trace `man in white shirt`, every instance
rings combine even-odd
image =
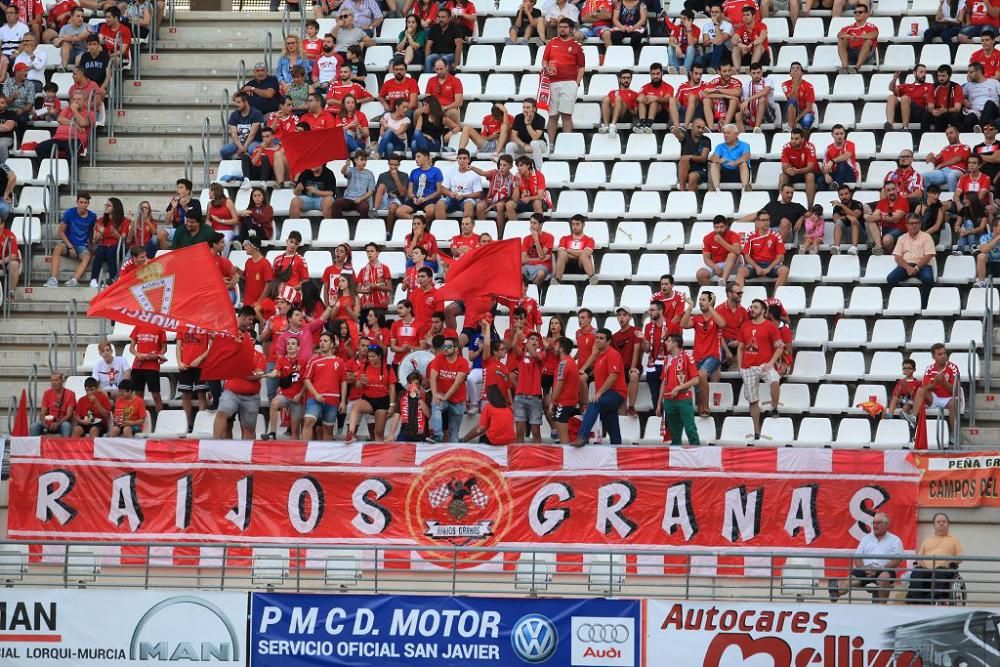
[[[995,121],[1000,113],[1000,81],[985,76],[982,63],[974,62],[969,65],[966,84],[962,85],[965,97],[963,103],[963,130],[981,132],[981,125]]]
[[[477,201],[481,198],[483,189],[482,178],[469,168],[471,160],[470,153],[465,149],[459,149],[456,154],[457,168],[445,174],[442,191],[443,195],[436,204],[435,219],[443,219],[450,213],[461,211],[463,216],[469,218],[473,217]]]
[[[17,5],[10,5],[5,8],[6,23],[0,26],[0,52],[9,58],[19,46],[24,35],[30,32],[29,27],[24,23],[19,21],[19,15]]]
[[[888,531],[889,519],[885,513],[876,513],[873,519],[872,530],[860,542],[856,552],[862,558],[855,558],[852,564],[857,565],[860,559],[860,567],[852,568],[849,588],[864,589],[874,583],[876,587],[872,593],[874,603],[885,603],[892,588],[898,580],[897,569],[902,563],[900,556],[904,551],[903,544],[897,536]],[[831,579],[829,583],[830,600],[835,603],[844,592],[839,585],[839,580]],[[896,556],[887,559],[886,556]]]
[[[579,24],[580,15],[578,6],[565,0],[557,0],[543,7],[542,14],[537,20],[536,25],[536,30],[543,41],[547,41],[553,37],[557,30],[560,19],[567,18],[573,21],[574,25]]]

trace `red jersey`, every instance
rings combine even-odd
[[[180,361],[187,366],[191,367],[197,358],[201,356],[208,348],[210,340],[209,335],[193,332],[179,333],[177,339],[181,349]]]
[[[299,118],[293,114],[285,118],[281,118],[278,112],[273,112],[268,115],[266,123],[268,127],[272,128],[276,137],[280,139],[284,135],[296,132]]]
[[[692,23],[691,30],[691,39],[689,40],[687,31],[681,22],[674,23],[668,18],[664,18],[665,25],[670,34],[668,36],[673,38],[681,48],[685,50],[690,45],[697,45],[699,42],[701,31],[696,24]]]
[[[468,360],[461,356],[457,356],[454,361],[449,361],[444,354],[439,354],[432,360],[427,369],[428,378],[430,378],[432,370],[437,372],[436,381],[431,383],[431,390],[443,395],[449,391],[456,383],[459,374],[469,375],[470,367]],[[467,396],[466,384],[463,377],[462,382],[458,382],[456,390],[451,396],[448,402],[454,404],[465,403]]]
[[[620,394],[624,398],[627,394],[627,386],[625,374],[625,369],[621,357],[617,351],[609,347],[600,355],[596,359],[594,365],[594,378],[595,386],[600,389],[612,373],[617,375],[610,388],[610,390]]]
[[[310,39],[308,38],[302,38],[302,50],[309,59],[314,61],[322,55],[323,39],[319,38]]]
[[[753,0],[725,0],[722,4],[722,10],[727,20],[735,26],[740,25],[743,20],[743,7],[749,7],[754,10],[756,15],[758,12],[758,4]]]
[[[859,180],[859,171],[857,163],[856,150],[855,144],[849,140],[845,140],[844,145],[838,148],[834,143],[829,144],[825,153],[825,161],[830,162],[847,152],[851,157],[847,160],[855,174],[855,180]]]
[[[480,133],[485,138],[490,138],[498,136],[504,119],[498,120],[489,114],[484,116],[481,123],[482,127]],[[507,114],[506,121],[509,127],[513,127],[514,119],[512,115]]]
[[[981,172],[975,179],[968,173],[960,177],[956,186],[956,192],[985,192],[988,196],[991,192],[991,179],[985,174]],[[988,199],[984,200],[980,197],[984,204],[988,203]]]
[[[575,334],[576,350],[575,360],[581,366],[588,360],[593,351],[596,339],[596,331],[591,324],[586,330],[579,328]]]
[[[810,110],[815,105],[815,90],[812,84],[804,79],[800,80],[797,91],[793,93],[794,82],[790,79],[782,83],[782,89],[786,98],[790,102],[795,101],[800,111]]]
[[[514,176],[521,195],[527,193],[532,197],[540,195],[544,195],[544,199],[546,206],[551,208],[552,204],[549,194],[546,187],[546,181],[544,175],[541,171],[530,171],[528,176],[522,178],[519,174]]]
[[[336,127],[338,123],[336,118],[331,114],[325,110],[315,114],[308,112],[304,113],[298,120],[298,121],[307,125],[311,130],[328,129]]]
[[[220,274],[225,279],[230,279],[236,274],[236,270],[232,263],[226,258],[220,255],[216,255],[212,258],[214,259]]]
[[[0,227],[0,257],[4,258],[9,257],[20,258],[18,242],[15,235],[6,227]]]
[[[961,104],[964,100],[964,91],[962,87],[955,82],[950,81],[948,84],[934,86],[933,101],[935,107],[941,107],[948,108]]]
[[[460,235],[453,236],[451,239],[450,247],[452,255],[456,257],[456,250],[464,248],[468,251],[478,247],[479,243],[479,237],[476,233],[468,236]]]
[[[245,378],[234,378],[225,381],[224,385],[226,389],[236,394],[242,395],[253,396],[260,393],[260,387],[261,383],[259,379],[252,380]],[[264,371],[267,364],[265,356],[255,349],[253,353],[252,371]]]
[[[124,60],[130,60],[131,52],[132,33],[128,26],[120,22],[118,29],[113,31],[106,21],[100,25],[98,32],[99,37],[105,49],[109,53],[115,52],[115,44],[119,34],[121,38],[121,48]]]
[[[132,368],[136,370],[144,370],[159,371],[161,363],[158,358],[139,360],[139,355],[146,354],[160,354],[167,342],[166,332],[161,328],[141,324],[135,326],[130,335],[131,340],[135,345],[136,356]]]
[[[359,102],[363,99],[372,97],[367,90],[356,82],[352,81],[348,83],[340,82],[331,84],[328,90],[326,98],[327,107],[339,109],[344,98],[349,95],[354,96]],[[303,121],[310,115],[306,113],[302,118]],[[334,119],[335,124],[339,123],[338,119]]]
[[[955,389],[959,381],[960,373],[958,366],[949,360],[943,369],[939,369],[936,364],[933,363],[925,370],[922,382],[922,386],[929,386],[939,374],[943,374],[945,378],[944,383],[935,387],[932,391],[935,396],[942,398],[948,398],[955,395]]]
[[[288,286],[297,287],[309,279],[308,267],[303,257],[297,254],[292,255],[282,254],[274,259],[272,267],[274,277],[279,277],[283,272],[287,272],[288,276],[283,283]],[[300,299],[301,295],[297,293],[296,300]]]
[[[876,206],[876,210],[890,216],[897,212],[909,213],[910,209],[908,200],[901,196],[897,196],[895,203],[890,203],[888,199],[883,199],[879,200]],[[883,231],[886,229],[898,229],[905,231],[906,228],[905,215],[895,223],[883,224]]]
[[[737,26],[734,31],[734,40],[738,40],[745,46],[749,46],[757,40],[761,34],[766,32],[767,26],[760,20],[755,21],[753,25],[749,26],[741,20],[733,24]],[[768,39],[765,37],[761,44],[765,52],[767,52],[769,45]]]
[[[663,316],[667,326],[667,334],[681,334],[680,320],[686,308],[686,303],[683,294],[675,289],[670,296],[666,296],[664,292],[660,291],[653,294],[651,298],[651,303],[658,302],[662,304],[664,309]]]
[[[741,329],[741,341],[744,345],[741,368],[750,368],[760,366],[770,361],[776,349],[783,346],[783,342],[776,325],[771,320],[766,320],[758,324],[751,321],[744,323]]]
[[[785,254],[785,245],[780,235],[772,230],[759,235],[756,232],[748,237],[743,246],[743,253],[762,267],[769,265],[780,255]]]
[[[425,252],[427,257],[427,261],[436,261],[436,258],[439,253],[439,247],[437,243],[436,238],[431,232],[425,232],[415,247],[421,247]],[[409,248],[412,238],[412,234],[407,234],[404,238],[404,246]]]
[[[287,333],[289,326],[287,316],[276,314],[268,319],[267,323],[270,329],[270,341],[272,343],[268,346],[267,361],[275,361],[276,355],[277,342],[286,331]]]
[[[95,223],[95,229],[101,236],[101,245],[108,247],[116,247],[119,242],[119,238],[113,235],[116,231],[122,236],[126,235],[128,231],[128,225],[127,220],[122,222],[120,226],[116,227],[113,221],[107,217],[103,217]]]
[[[571,234],[562,237],[559,242],[559,247],[570,250],[574,250],[595,249],[595,242],[593,238],[583,234],[579,239]]]
[[[692,388],[688,388],[681,391],[674,397],[670,397],[669,392],[698,375],[698,370],[695,362],[688,353],[682,351],[678,354],[669,356],[664,365],[662,375],[663,395],[665,400],[690,400],[692,396]]]
[[[540,329],[542,322],[540,310],[538,303],[535,299],[528,297],[522,297],[515,299],[504,297],[497,297],[497,303],[505,306],[512,312],[519,307],[524,309],[526,313],[526,322],[532,329],[536,331]]]
[[[385,281],[391,286],[391,272],[387,265],[378,262],[367,264],[357,271],[356,282],[359,287],[369,287],[374,288],[375,284],[381,281]],[[373,289],[369,292],[360,294],[361,308],[387,308],[390,298],[389,292]]]
[[[990,54],[986,54],[983,48],[973,53],[970,58],[970,63],[978,63],[982,64],[985,76],[988,78],[994,77],[1000,68],[1000,51],[994,48]]]
[[[437,296],[438,290],[433,286],[426,290],[416,289],[409,294],[409,298],[413,305],[413,310],[414,322],[419,329],[425,329],[430,326],[433,313],[444,310],[444,301]]]
[[[989,11],[991,7],[991,3],[987,0],[973,0],[967,4],[967,12],[970,25],[995,25],[995,19],[990,15]]]
[[[263,255],[259,260],[248,259],[243,270],[245,283],[243,294],[243,302],[252,305],[257,303],[263,293],[266,283],[270,281],[273,277],[273,271],[271,265]]]
[[[514,443],[516,438],[514,426],[514,415],[510,407],[497,408],[488,402],[483,408],[480,416],[479,425],[484,428],[486,437],[492,445],[508,445]]]
[[[389,102],[391,107],[395,100],[405,100],[408,102],[415,96],[419,96],[419,87],[417,82],[413,77],[407,76],[401,81],[397,81],[393,75],[386,78],[379,91],[379,96]]]
[[[346,381],[346,368],[344,362],[340,357],[316,355],[311,358],[306,366],[304,380],[309,380],[315,390],[321,397],[324,404],[328,405],[339,406],[341,399],[341,384]],[[307,397],[313,397],[311,393],[307,392]]]
[[[667,335],[667,325],[661,320],[659,324],[655,324],[651,321],[645,324],[643,332],[643,337],[647,347],[647,369],[651,369],[658,365],[662,365],[666,356],[666,351],[665,338]]]
[[[641,348],[643,338],[642,334],[638,328],[630,325],[612,334],[611,343],[611,347],[618,351],[627,369],[639,368],[641,363],[641,354],[637,357],[635,357],[636,348]],[[637,359],[633,366],[633,358]]]
[[[76,404],[76,416],[81,419],[103,419],[96,408],[97,404],[104,409],[105,414],[112,413],[112,407],[111,402],[107,394],[101,393],[94,393],[95,399],[91,399],[90,395],[86,394],[79,399]]]
[[[407,345],[414,349],[418,348],[419,342],[419,333],[416,321],[412,319],[410,323],[405,323],[402,319],[398,319],[393,322],[390,331],[390,340],[392,345],[401,347]]]
[[[691,318],[692,323],[695,334],[694,343],[694,362],[699,362],[707,358],[722,358],[721,346],[722,342],[722,330],[713,318],[698,314]]]
[[[923,191],[923,182],[922,175],[910,167],[905,169],[896,169],[890,172],[885,176],[884,183],[896,183],[901,197],[909,197],[913,192]]]
[[[702,98],[706,93],[733,90],[738,91],[737,100],[741,99],[742,93],[742,82],[733,75],[727,82],[720,76],[712,81],[704,85],[701,92]],[[724,117],[728,108],[728,102],[729,98],[717,98],[713,100],[713,111],[716,118],[720,118]]]
[[[510,391],[510,369],[507,364],[494,357],[492,357],[483,362],[483,388],[482,397],[485,397],[487,389],[491,386],[497,386],[501,392],[506,398]]]
[[[840,34],[848,36],[848,48],[855,49],[860,49],[865,42],[865,38],[873,38],[872,48],[877,47],[877,40],[879,32],[878,27],[867,22],[860,24],[856,23],[846,26],[840,30]]]
[[[638,98],[639,92],[626,88],[613,89],[608,93],[609,103],[613,105],[620,99],[626,108],[633,111],[637,109]]]
[[[781,157],[781,163],[796,169],[803,169],[810,165],[812,170],[817,170],[817,160],[815,147],[810,141],[805,141],[797,148],[790,143],[786,143],[782,150]]]
[[[545,359],[544,353],[538,358],[532,356],[526,351],[519,355],[517,368],[518,374],[518,378],[515,390],[516,395],[533,396],[542,396],[542,390],[541,377]]]
[[[967,160],[972,151],[969,146],[959,143],[954,144],[949,144],[942,148],[936,155],[935,167],[946,161],[956,158],[960,158],[958,162],[948,166],[947,168],[953,169],[965,172],[967,167]]]
[[[689,99],[693,96],[695,100],[699,100],[702,92],[705,87],[703,83],[698,84],[694,84],[689,81],[686,81],[678,86],[676,95],[676,99],[679,105],[683,107],[687,107],[689,103]]]
[[[934,84],[927,82],[923,83],[913,83],[899,84],[897,87],[899,97],[905,96],[910,98],[912,103],[919,105],[918,106],[925,107],[934,94]]]
[[[644,96],[652,96],[660,98],[666,98],[672,96],[674,92],[674,88],[668,83],[661,80],[658,86],[654,86],[652,82],[647,83],[642,86],[639,93]]]
[[[579,70],[585,66],[585,59],[581,44],[572,39],[563,39],[558,37],[549,41],[544,50],[542,60],[554,68],[555,72],[549,75],[550,82],[576,81]]]
[[[709,254],[712,262],[717,263],[724,263],[729,255],[729,251],[724,248],[717,240],[717,234],[713,231],[705,236],[703,240],[703,251]],[[738,233],[732,230],[729,230],[722,235],[724,241],[732,245],[740,246],[740,237]]]
[[[612,13],[614,9],[612,0],[586,0],[583,5],[580,13],[581,21],[587,22],[583,17],[588,17],[592,14],[600,12],[607,12]],[[609,19],[597,20],[590,22],[593,27],[611,26],[612,22],[610,18]]]
[[[74,392],[64,387],[61,392],[57,393],[51,388],[46,390],[43,394],[41,407],[43,416],[51,416],[55,417],[57,421],[63,420],[76,405],[76,398]]]
[[[282,395],[289,399],[294,399],[302,391],[304,378],[302,374],[303,368],[303,364],[298,358],[292,359],[285,357],[280,357],[275,364],[275,368],[279,379],[291,378],[291,384],[287,387],[279,387],[278,392]]]
[[[399,401],[401,436],[412,437],[421,437],[426,429],[428,416],[420,405],[424,395],[423,389],[419,383],[412,383],[407,385],[402,394]]]
[[[131,398],[118,397],[115,402],[113,417],[115,425],[123,426],[132,423],[144,423],[147,413],[143,398],[134,394]]]
[[[550,272],[552,269],[552,259],[554,244],[554,238],[552,234],[543,231],[539,233],[539,244],[548,251],[546,260],[541,259],[533,239],[530,235],[525,237],[522,241],[522,251],[526,256],[525,264],[530,265],[544,265]]]
[[[921,384],[921,380],[914,378],[909,379],[901,378],[895,385],[892,392],[892,397],[896,398],[901,401],[912,403]]]
[[[454,103],[457,96],[463,94],[463,87],[460,79],[448,73],[443,81],[437,76],[432,77],[426,84],[425,94],[430,96],[437,97],[442,107],[446,107]]]
[[[394,371],[389,365],[373,365],[365,361],[358,370],[359,377],[367,378],[367,384],[362,386],[361,397],[366,398],[375,399],[388,398],[390,387],[396,385],[396,376]]]
[[[579,385],[580,381],[578,365],[572,357],[566,356],[565,358],[561,358],[554,377],[554,382],[563,381],[559,394],[553,398],[553,405],[563,407],[576,407],[579,403]]]
[[[743,326],[749,319],[747,311],[742,305],[738,305],[735,310],[730,309],[727,301],[716,309],[718,313],[722,316],[726,323],[722,330],[722,337],[726,340],[738,340],[741,336],[741,330]]]

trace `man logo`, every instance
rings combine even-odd
[[[511,636],[511,641],[514,651],[523,661],[534,664],[541,663],[549,659],[554,653],[558,644],[558,633],[554,624],[545,616],[538,614],[528,614],[519,619],[512,629]]]
[[[173,661],[240,662],[239,639],[232,622],[219,607],[209,601],[193,596],[177,596],[161,601],[149,609],[138,622],[131,637],[129,658],[133,661]],[[201,641],[197,642],[177,641],[176,637],[195,636],[182,631],[177,631],[177,625],[186,622],[196,628],[199,638],[211,636],[222,641]],[[155,636],[157,641],[143,641],[142,636],[144,629],[150,634]],[[159,618],[153,629],[147,628],[159,613]]]

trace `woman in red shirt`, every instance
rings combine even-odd
[[[139,245],[145,248],[147,256],[150,260],[154,258],[159,248],[157,234],[157,221],[153,218],[151,206],[147,200],[139,203],[138,211],[133,222],[128,231],[128,247]]]
[[[360,303],[353,277],[343,273],[337,280],[335,289],[327,295],[328,304],[332,311],[332,318],[347,319],[357,322],[360,314]]]
[[[362,415],[373,414],[375,422],[374,429],[374,441],[384,441],[386,422],[396,404],[396,376],[391,366],[386,362],[384,348],[374,344],[367,347],[366,359],[362,362],[354,386],[361,389],[361,396],[352,403],[345,443],[351,443]]]
[[[411,267],[414,262],[412,254],[415,247],[420,247],[424,250],[426,255],[424,262],[434,273],[438,273],[438,258],[439,250],[437,241],[435,236],[427,230],[426,220],[422,217],[413,217],[411,225],[411,233],[405,236],[404,242],[407,259],[406,266]]]
[[[103,265],[107,263],[108,275],[108,284],[116,279],[118,271],[119,240],[128,236],[130,221],[125,216],[121,200],[115,197],[110,197],[106,203],[103,216],[98,219],[94,228],[93,238],[95,245],[94,258],[91,269],[92,278],[89,286],[96,289],[99,285],[99,279]]]
[[[513,412],[506,402],[499,387],[495,385],[491,385],[486,392],[487,402],[482,411],[478,425],[462,438],[462,442],[470,442],[478,437],[481,443],[501,446],[511,444],[515,441],[514,418]]]
[[[435,24],[438,11],[438,4],[432,0],[416,0],[409,12],[416,16],[419,20],[421,25],[425,30],[430,28]]]
[[[207,221],[215,231],[222,233],[225,238],[225,247],[223,251],[224,256],[228,257],[231,243],[236,234],[236,228],[239,223],[239,217],[232,201],[228,198],[222,185],[214,182],[210,187],[210,198],[208,209]]]
[[[359,110],[357,99],[354,95],[345,95],[341,103],[341,107],[338,117],[338,123],[343,127],[345,134],[345,140],[349,153],[353,154],[358,150],[367,150],[369,139],[369,121],[365,114]]]
[[[385,349],[388,349],[390,338],[390,331],[386,324],[385,314],[380,310],[370,309],[367,313],[362,331],[362,334],[370,339],[374,343]]]
[[[268,204],[266,194],[263,188],[253,187],[248,208],[240,212],[240,239],[241,243],[254,235],[260,243],[274,238],[274,217],[273,208]]]

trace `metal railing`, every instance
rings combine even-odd
[[[211,133],[210,120],[206,117],[203,121],[201,129],[201,142],[203,162],[203,169],[202,188],[209,188],[209,177],[211,153],[210,140]]]
[[[993,328],[994,322],[994,307],[993,298],[994,280],[991,275],[987,279],[983,326],[984,362],[984,389],[985,393],[991,393],[991,388],[992,360],[994,344],[994,332]]]
[[[184,162],[184,178],[193,183],[193,146],[188,144]]]
[[[236,85],[235,89],[238,91],[242,89],[246,83],[247,77],[247,69],[245,60],[241,59],[238,64],[236,79]]]
[[[12,433],[13,429],[13,422],[17,412],[18,402],[18,397],[12,395],[8,404],[7,425],[7,433]]]
[[[77,299],[71,298],[67,305],[68,318],[67,319],[67,330],[69,337],[70,346],[69,350],[70,356],[69,368],[71,373],[76,373],[78,369],[78,358],[79,342],[78,338],[79,310]]]
[[[419,555],[402,546],[355,548],[336,545],[313,546],[290,544],[281,545],[109,542],[47,542],[43,561],[26,563],[20,577],[5,581],[10,586],[169,589],[195,587],[202,590],[237,590],[260,589],[294,592],[352,592],[374,594],[500,595],[507,594],[562,596],[655,597],[690,600],[728,600],[829,602],[832,588],[841,601],[872,602],[872,590],[851,587],[851,570],[865,569],[862,561],[872,557],[840,552],[754,551],[741,550],[699,551],[677,550],[635,551],[565,548],[556,552],[521,548],[421,547]],[[953,604],[993,605],[1000,603],[1000,556],[962,556],[957,570],[947,567],[949,559],[925,557],[938,582],[948,582],[947,601]],[[911,579],[913,554],[886,555],[885,560],[904,560],[887,588],[896,602]],[[0,573],[13,554],[26,554],[33,542],[0,541]],[[565,571],[557,558],[566,555],[576,564],[576,572]],[[127,565],[120,565],[119,547],[129,546]],[[961,575],[961,591],[952,586],[955,573]],[[708,560],[719,564],[706,569]],[[753,558],[752,567],[742,560]],[[198,548],[210,547],[210,554]]]
[[[230,96],[229,89],[224,87],[223,91],[223,95],[220,101],[219,110],[219,118],[220,124],[219,126],[221,146],[227,143],[228,116]]]
[[[969,400],[966,410],[966,414],[969,428],[975,427],[976,423],[976,394],[977,374],[979,365],[977,355],[977,344],[975,340],[971,340],[969,344],[969,350],[968,354],[969,362],[968,392]],[[961,428],[956,435],[956,447],[961,447],[961,438],[960,440]]]
[[[37,404],[38,374],[38,365],[33,363],[30,368],[27,380],[27,392],[29,420],[30,423],[37,421],[37,414],[38,408]]]
[[[265,46],[264,61],[268,72],[273,72],[273,34],[268,30],[265,35]]]
[[[47,338],[48,338],[48,346],[47,351],[49,374],[61,371],[60,370],[58,360],[59,347],[58,342],[58,334],[54,331],[49,331]]]
[[[35,240],[32,235],[32,228],[30,210],[29,206],[27,214],[21,217],[21,238],[26,240],[23,250],[23,263],[21,275],[21,283],[22,287],[30,287],[34,253],[34,242],[41,242],[41,238]]]
[[[3,292],[0,296],[2,299],[2,308],[0,308],[1,317],[6,320],[10,318],[11,306],[7,292],[12,291],[10,285],[10,274],[5,264],[3,268],[4,281],[2,286]],[[11,237],[6,237],[3,244],[0,248],[0,257],[7,258],[14,241]],[[26,245],[31,245],[29,241]]]

